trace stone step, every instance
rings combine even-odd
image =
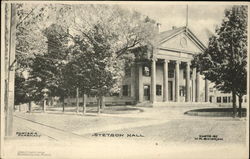
[[[135,106],[142,107],[151,107],[166,106],[200,106],[205,107],[203,106],[210,107],[219,107],[218,105],[214,103],[204,102],[157,102],[153,103],[149,102],[141,102],[143,103],[139,103]]]

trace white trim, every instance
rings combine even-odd
[[[196,45],[197,45],[200,50],[203,51],[206,49],[205,45],[201,42],[189,28],[183,27],[181,30],[170,36],[160,41],[158,45],[160,45],[169,40],[173,38],[183,32],[184,32],[185,35]]]

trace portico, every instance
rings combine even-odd
[[[137,80],[138,87],[137,91],[138,103],[146,102],[147,101],[153,103],[158,102],[208,102],[208,80],[205,81],[205,88],[203,93],[202,91],[203,96],[205,94],[204,100],[201,101],[201,95],[200,80],[202,80],[198,71],[197,68],[191,68],[191,62],[194,55],[204,51],[205,47],[198,39],[189,29],[185,27],[177,28],[172,30],[160,33],[159,32],[158,45],[154,50],[152,56],[149,61],[150,65],[147,65],[142,62],[137,65]]]
[[[200,102],[199,95],[199,91],[200,90],[195,88],[200,88],[200,83],[199,81],[200,77],[199,72],[196,72],[197,68],[192,68],[192,73],[191,71],[190,64],[191,66],[191,61],[172,60],[164,59],[158,59],[154,58],[156,59],[152,59],[151,65],[151,85],[150,100],[152,103],[161,101],[157,100],[156,88],[157,84],[156,65],[161,65],[162,63],[163,70],[162,83],[163,87],[162,91],[163,97],[162,101],[165,102],[180,102],[180,65],[184,66],[184,69],[182,69],[182,80],[184,79],[185,81],[185,94],[184,98],[186,98],[181,102]],[[170,62],[174,69],[174,78],[170,78],[168,77],[169,73],[169,68]],[[172,85],[169,86],[169,82],[175,83],[174,84],[174,86]],[[168,98],[171,96],[175,97],[173,98],[175,99]],[[208,83],[206,82],[205,84],[207,88]],[[171,87],[175,87],[171,89],[168,88]],[[206,93],[209,90],[207,89],[206,89]],[[186,71],[184,75],[183,71]],[[207,98],[205,102],[209,101],[207,100]],[[169,90],[173,90],[174,91],[169,91]]]

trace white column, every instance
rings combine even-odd
[[[156,59],[154,58],[152,58],[152,62],[151,65],[152,63],[151,70],[151,96],[150,99],[151,97],[151,102],[154,103],[155,102],[156,94]]]
[[[193,68],[192,75],[192,89],[193,87],[192,92],[193,90],[192,95],[192,102],[195,102],[196,100],[195,101],[196,97],[196,68]]]
[[[139,103],[143,102],[143,92],[144,94],[143,86],[142,77],[143,79],[142,74],[142,66],[140,63],[138,66],[138,99]]]
[[[178,102],[179,102],[179,66],[180,62],[178,61],[176,61],[175,68],[175,101]]]
[[[190,100],[190,64],[191,63],[187,62],[186,69],[186,97],[185,95],[186,102],[189,102]]]
[[[198,72],[196,72],[196,102],[200,102],[200,73]]]
[[[164,59],[163,72],[163,101],[166,102],[168,101],[168,60]]]

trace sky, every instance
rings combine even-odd
[[[201,5],[192,4],[188,4],[188,26],[195,35],[206,45],[208,41],[208,35],[206,29],[214,33],[216,25],[220,26],[221,23],[224,16],[224,9],[232,7],[231,5],[211,4]],[[160,31],[164,31],[169,30],[174,26],[179,27],[186,25],[187,9],[187,5],[183,4],[179,5],[168,4],[164,3],[145,3],[141,4],[129,4],[123,5],[123,7],[131,10],[135,10],[143,14],[148,16],[156,21],[162,25]]]

